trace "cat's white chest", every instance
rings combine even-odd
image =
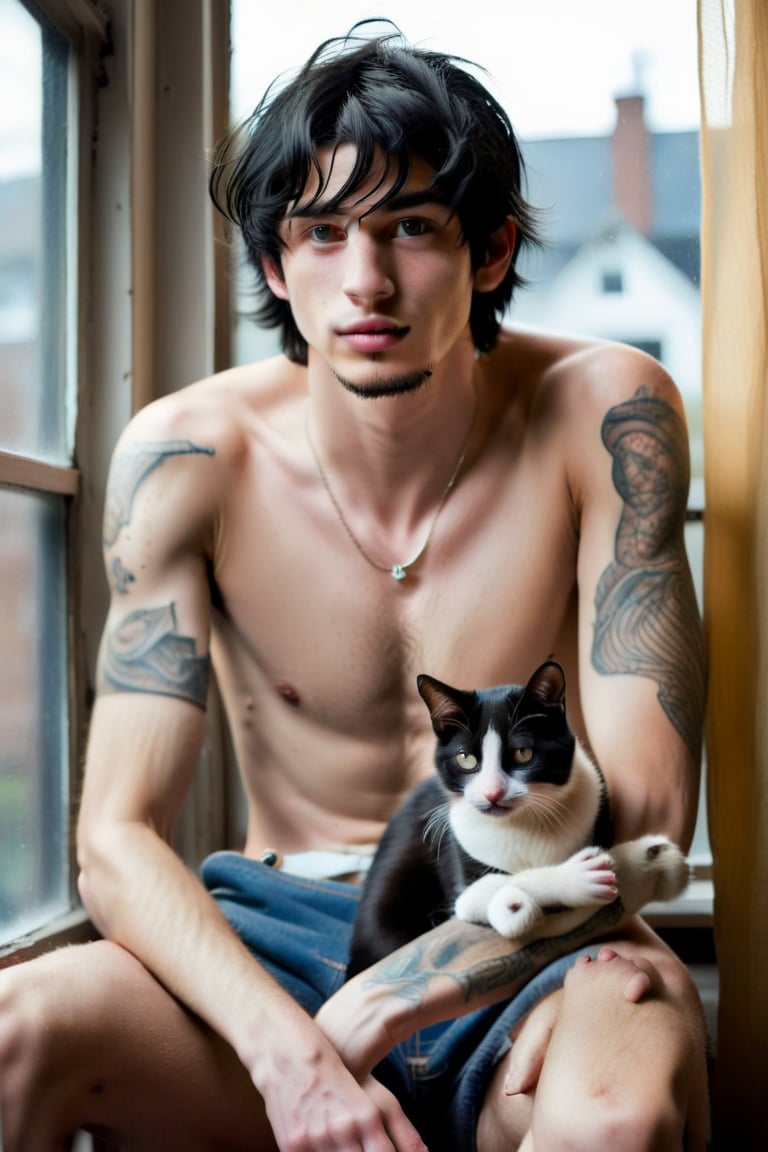
[[[527,829],[523,823],[514,822],[512,817],[492,816],[479,812],[466,798],[461,798],[452,805],[450,812],[450,823],[457,841],[471,857],[490,867],[511,873],[526,868],[554,863],[563,859],[563,852],[567,853],[571,845],[571,836],[565,839],[551,834],[544,835],[539,829]]]

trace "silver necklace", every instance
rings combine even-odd
[[[474,427],[477,411],[476,402],[468,432],[463,443],[461,453],[440,499],[424,540],[417,552],[410,560],[404,563],[396,563],[390,566],[379,563],[365,550],[352,530],[332,489],[310,431],[308,411],[305,426],[306,435],[320,478],[341,523],[355,548],[365,561],[376,570],[389,573],[396,581],[404,581],[408,571],[422,557],[432,537],[437,521],[445,503],[458,478],[464,463]]]

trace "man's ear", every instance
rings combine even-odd
[[[507,217],[503,225],[493,233],[489,239],[486,258],[483,264],[475,271],[473,284],[475,292],[491,292],[500,285],[506,275],[514,253],[517,230],[517,225],[511,217]]]
[[[265,256],[262,260],[262,266],[266,282],[270,290],[278,299],[286,301],[289,299],[288,292],[281,271],[273,260]]]

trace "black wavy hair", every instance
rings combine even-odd
[[[383,34],[371,36],[365,26],[382,21],[361,21],[345,36],[323,42],[293,79],[279,87],[273,83],[252,114],[226,137],[217,150],[210,180],[211,199],[224,216],[241,229],[248,256],[255,272],[260,300],[254,317],[262,326],[282,328],[282,349],[291,360],[305,364],[308,348],[293,319],[289,302],[278,299],[267,287],[262,264],[266,257],[280,270],[282,246],[278,228],[289,207],[302,196],[313,173],[319,183],[313,199],[319,201],[324,190],[316,152],[350,143],[357,151],[356,163],[346,183],[323,208],[332,210],[356,192],[369,174],[377,153],[387,156],[392,179],[380,203],[396,196],[408,177],[412,156],[420,157],[434,169],[434,189],[458,217],[464,242],[468,243],[473,271],[486,261],[491,237],[510,216],[518,225],[514,253],[506,278],[494,291],[474,292],[469,321],[476,350],[488,352],[496,343],[503,313],[522,280],[515,268],[521,247],[540,243],[534,213],[522,194],[525,164],[508,115],[484,86],[467,71],[468,60],[410,46],[394,24]]]

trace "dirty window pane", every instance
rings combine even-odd
[[[0,102],[0,448],[61,463],[69,462],[71,447],[68,420],[68,367],[73,327],[67,315],[67,198],[68,42],[41,18],[36,20],[18,0],[0,0],[0,61],[6,97]]]
[[[67,628],[64,512],[59,499],[0,488],[0,636],[0,791],[0,943],[16,937],[66,910],[69,904],[68,851],[68,755],[66,691],[66,632]]]

